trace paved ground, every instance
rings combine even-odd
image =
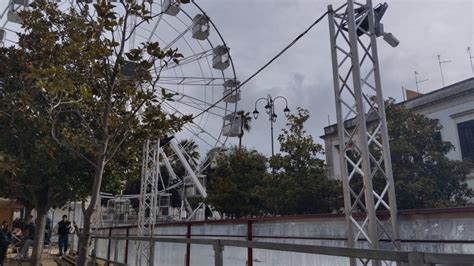
[[[48,252],[47,253],[46,249],[42,255],[42,265],[45,266],[56,266],[56,264],[53,259],[53,258],[57,256],[57,250],[48,250]],[[13,254],[9,251],[7,255],[7,260],[6,260],[4,265],[7,266],[16,266],[20,265],[27,266],[31,264],[28,262],[22,262],[11,259],[17,254]]]
[[[44,254],[43,256],[42,265],[45,266],[56,266],[56,263],[54,262],[53,258]],[[21,262],[10,259],[8,259],[4,265],[7,266],[13,266],[22,265],[26,266],[31,264],[28,262]]]

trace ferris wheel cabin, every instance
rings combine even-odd
[[[163,3],[162,8],[162,12],[168,15],[175,16],[179,13],[180,9],[180,2],[176,0],[164,0]]]
[[[10,3],[10,7],[7,13],[7,21],[14,23],[21,23],[21,19],[17,13],[20,8],[24,8],[29,5],[29,0],[14,0]]]
[[[239,81],[231,79],[224,82],[224,88],[223,97],[226,97],[222,100],[225,102],[230,103],[234,103],[238,102],[241,98],[239,89],[236,89],[237,87],[240,83]]]
[[[218,45],[220,46],[216,46],[213,50],[213,68],[219,70],[223,70],[227,69],[230,65],[230,48],[224,45]]]
[[[192,32],[192,37],[195,39],[200,40],[204,40],[208,38],[210,31],[210,25],[209,18],[206,16],[201,14],[197,14],[193,19]]]
[[[237,137],[241,135],[241,116],[236,113],[232,113],[225,116],[224,117],[224,125],[222,131],[223,136],[230,137]]]

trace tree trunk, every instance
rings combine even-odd
[[[242,143],[242,139],[243,135],[241,135],[243,134],[239,135],[239,149],[241,149]]]
[[[41,258],[43,250],[44,242],[45,231],[47,215],[47,209],[46,207],[46,212],[44,208],[38,208],[37,211],[37,217],[35,222],[36,226],[36,228],[34,238],[33,253],[31,259],[31,265],[34,266],[41,266]]]
[[[84,212],[83,227],[82,231],[79,235],[78,250],[78,256],[76,264],[77,265],[81,266],[85,266],[87,262],[88,250],[90,240],[91,230],[91,223],[93,211],[91,212],[90,213],[89,209]]]
[[[80,234],[78,246],[78,255],[76,263],[77,266],[86,266],[88,254],[88,249],[90,241],[91,233],[91,227],[92,217],[95,211],[96,206],[100,195],[100,189],[104,170],[105,162],[105,157],[101,157],[98,161],[99,161],[98,166],[95,171],[95,175],[90,202],[88,207],[84,211],[83,225],[83,229]]]

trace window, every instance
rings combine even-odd
[[[458,131],[461,149],[461,151],[462,159],[474,162],[474,120],[464,122],[458,124]]]

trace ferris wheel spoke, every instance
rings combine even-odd
[[[147,40],[147,42],[150,42],[151,40],[155,35],[155,33],[162,19],[163,15],[162,13],[158,18],[157,21],[154,26],[152,30],[151,32],[150,30],[150,34]]]
[[[183,127],[189,130],[188,126],[189,127],[191,126],[198,130],[191,130],[191,133],[198,135],[200,134],[204,134],[208,136],[219,144],[224,145],[224,143],[222,142],[217,138],[211,134],[206,130],[202,127],[196,123],[188,123]],[[163,103],[173,110],[172,111],[171,113],[177,113],[181,115],[185,115],[182,112],[170,104],[166,102]]]
[[[186,125],[182,127],[192,135],[193,135],[193,137],[198,139],[207,145],[208,145],[212,147],[214,145],[210,143],[206,140],[200,136],[201,132],[194,130],[194,129],[187,125]]]
[[[199,111],[200,109],[200,111],[205,110],[205,107],[201,106],[197,106],[190,103],[191,102],[179,101],[179,103],[186,106],[194,109]],[[224,116],[219,114],[218,114],[209,110],[208,113],[215,116],[220,117]]]
[[[206,132],[206,135],[209,135],[216,143],[220,145],[225,145],[216,138],[210,134],[208,133],[199,126],[193,123],[189,124],[186,124],[181,128],[186,131],[192,135],[192,138],[194,138],[198,139],[210,147],[216,146],[214,145],[216,144],[212,144],[207,140],[200,136],[204,132]],[[174,108],[170,106],[171,109],[175,109]],[[193,125],[194,125],[194,127],[190,126]]]
[[[182,116],[186,115],[183,113],[185,112],[179,111],[177,107],[172,105],[169,103],[165,101],[164,104],[168,106],[168,108],[170,108],[172,112],[169,113],[178,114]],[[201,108],[197,108],[191,105],[184,102],[180,102],[180,104],[185,106],[199,110],[201,110]],[[219,114],[212,112],[208,112],[208,114],[213,115],[217,117],[222,118],[223,116]],[[201,118],[199,122],[203,121],[202,120],[202,118]],[[207,122],[207,119],[206,120]]]
[[[208,134],[207,132],[203,131],[197,131],[193,130],[190,126],[184,126],[183,128],[192,134],[193,136],[201,141],[207,145],[211,147],[215,146],[215,144],[210,143],[210,142],[202,137],[201,136],[204,132]],[[213,139],[220,145],[224,145],[223,143],[214,138]]]
[[[184,100],[184,99],[180,101],[180,103],[186,106],[190,107],[199,111],[199,110],[203,111],[202,110],[206,109],[206,106],[211,106],[208,104],[204,104],[191,100]],[[223,115],[218,114],[214,112],[210,112],[210,114],[217,116],[218,116],[222,117]]]
[[[177,62],[179,63],[173,63],[175,62],[170,63],[164,67],[163,66],[162,71],[168,70],[173,68],[182,66],[208,57],[213,55],[213,49],[209,49],[209,50],[196,54],[186,57],[185,57]]]
[[[163,51],[165,51],[171,48],[171,46],[172,46],[182,38],[183,38],[184,35],[191,30],[192,26],[187,27],[184,31],[183,31],[174,39],[166,45],[163,49]]]
[[[173,93],[176,93],[177,100],[180,102],[184,102],[184,99],[188,99],[194,102],[197,102],[201,104],[204,106],[203,109],[205,108],[213,105],[213,103],[210,103],[197,98],[186,94],[184,94],[174,90],[166,88],[162,88],[166,91]],[[217,105],[213,107],[222,111],[227,112],[227,109],[218,105]]]
[[[160,77],[159,81],[157,82],[160,84],[177,85],[202,86],[223,86],[223,84],[225,80],[225,78],[215,77]]]

